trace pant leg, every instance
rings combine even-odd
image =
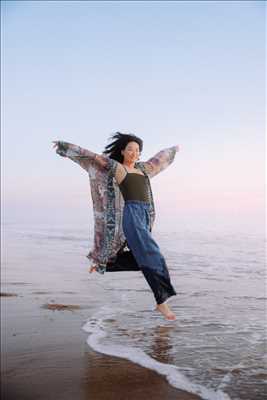
[[[157,304],[161,304],[165,302],[168,298],[177,294],[170,281],[170,279],[168,279],[154,272],[145,267],[142,267],[142,272],[153,293],[155,299]]]
[[[154,295],[157,304],[161,304],[169,298],[169,297],[177,294],[171,283],[168,269],[164,258],[160,251],[159,247],[151,235],[149,228],[149,214],[147,209],[137,204],[136,205],[128,204],[123,215],[123,228],[127,243],[133,254],[133,255],[141,269],[143,274],[149,285]]]
[[[154,295],[157,304],[160,304],[167,300],[171,296],[176,295],[176,293],[170,282],[170,279],[163,278],[162,276],[152,272],[146,267],[140,268],[137,263],[133,255],[131,250],[127,250],[122,252],[117,255],[116,259],[112,262],[107,263],[106,272],[110,272],[133,271],[142,271],[142,272]]]

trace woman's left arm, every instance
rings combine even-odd
[[[159,152],[147,161],[143,163],[144,167],[145,167],[145,171],[148,175],[151,178],[155,176],[160,172],[161,172],[169,166],[173,161],[177,152],[180,150],[180,146],[178,144],[177,146],[173,146],[169,148],[164,149]]]

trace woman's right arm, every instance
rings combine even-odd
[[[88,171],[89,166],[95,163],[96,164],[101,167],[107,169],[111,168],[111,163],[109,157],[103,155],[99,155],[89,150],[80,147],[80,146],[70,143],[62,141],[54,141],[51,143],[54,143],[53,147],[56,147],[56,153],[63,157],[67,157],[78,164],[84,169]]]

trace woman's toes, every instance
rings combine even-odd
[[[175,315],[170,309],[166,303],[164,304],[165,303],[158,305],[157,305],[156,309],[162,313],[164,315],[165,319],[170,320],[176,320],[176,316]]]
[[[176,320],[176,318],[175,314],[170,314],[172,315],[168,315],[166,318],[169,320]]]

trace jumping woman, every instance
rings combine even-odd
[[[94,247],[87,256],[93,263],[90,268],[89,273],[96,271],[100,273],[120,271],[141,271],[152,291],[157,304],[156,309],[164,315],[165,319],[175,320],[176,316],[171,310],[167,303],[168,298],[177,294],[171,283],[167,265],[158,245],[152,237],[152,229],[155,218],[155,210],[152,192],[149,180],[170,165],[174,159],[175,155],[179,150],[179,146],[175,146],[162,150],[146,162],[138,162],[143,148],[143,141],[135,135],[116,132],[112,137],[112,142],[106,146],[104,152],[100,155],[68,142],[60,141],[53,141],[57,154],[69,158],[86,170],[89,176],[94,212]]]

